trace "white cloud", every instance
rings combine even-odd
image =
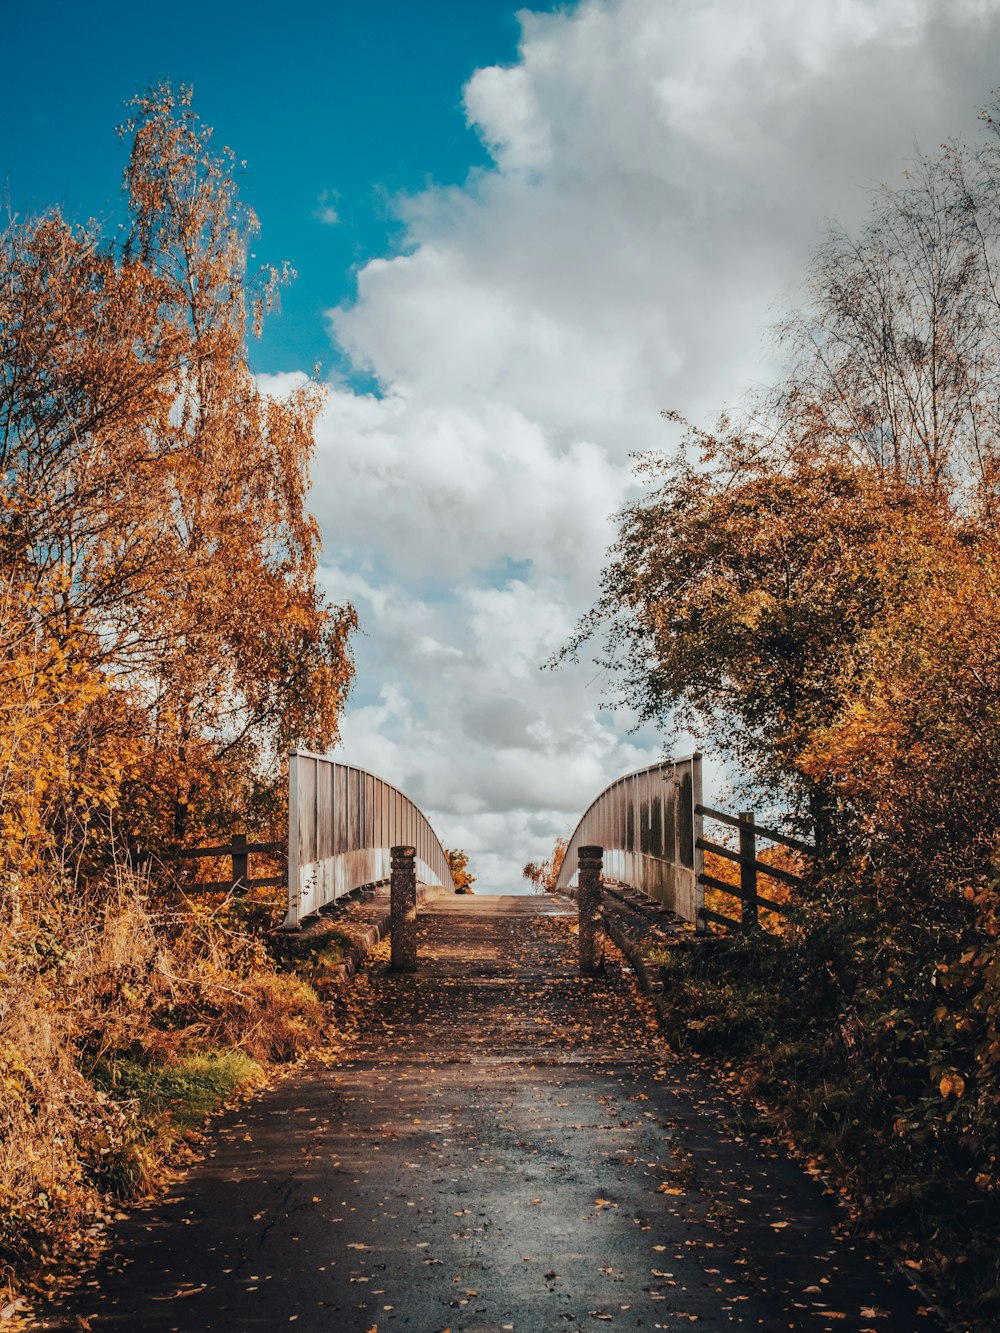
[[[949,134],[969,131],[996,75],[1000,4],[957,0],[846,0],[811,6],[796,0],[590,0],[554,14],[522,14],[523,38],[517,63],[478,71],[465,89],[466,114],[495,160],[460,189],[431,189],[399,202],[406,233],[403,254],[370,262],[359,274],[357,302],[331,313],[331,329],[356,366],[376,376],[380,397],[334,387],[321,426],[313,502],[322,523],[331,592],[356,597],[366,634],[359,647],[360,686],[344,725],[345,753],[397,781],[425,804],[449,845],[464,845],[494,884],[514,882],[524,861],[545,853],[603,784],[646,760],[653,737],[631,737],[599,710],[601,672],[586,666],[554,673],[536,670],[593,599],[615,511],[630,493],[629,451],[669,444],[661,407],[709,419],[776,368],[764,334],[830,218],[853,222],[863,214],[871,186],[898,175],[918,142],[932,148]]]
[[[336,205],[337,192],[329,190],[322,190],[318,198],[314,215],[316,219],[325,225],[334,226],[339,224],[340,218]]]
[[[491,151],[498,166],[505,172],[544,167],[550,160],[552,148],[548,121],[543,115],[535,91],[534,72],[522,65],[508,68],[490,67],[477,71],[465,89],[465,101],[469,122],[474,124]]]

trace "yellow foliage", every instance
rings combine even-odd
[[[957,1098],[961,1098],[965,1090],[965,1081],[961,1075],[955,1073],[942,1076],[939,1083],[939,1089],[942,1096],[946,1098],[953,1095]]]
[[[212,1097],[265,1062],[297,1055],[324,1025],[323,1011],[310,987],[277,971],[266,949],[267,908],[255,926],[225,901],[182,910],[168,870],[172,843],[228,831],[237,819],[280,837],[281,756],[294,744],[330,745],[353,673],[348,639],[356,623],[352,607],[327,605],[316,584],[319,530],[305,507],[320,387],[306,382],[279,400],[263,394],[249,366],[247,346],[283,274],[247,271],[256,220],[237,198],[231,154],[215,152],[183,94],[163,86],[135,100],[126,193],[129,224],[123,235],[69,224],[57,211],[10,223],[0,235],[0,955],[0,1306],[11,1281],[81,1242],[115,1194],[137,1190],[156,1167],[173,1110],[161,1110],[172,1069],[185,1060]]]
[[[248,251],[257,220],[237,199],[231,154],[213,151],[184,94],[163,85],[136,99],[125,193],[131,224],[125,240],[68,224],[57,212],[9,225],[0,242],[0,569],[0,847],[9,865],[30,870],[48,840],[85,866],[106,866],[116,843],[152,849],[225,824],[253,799],[267,818],[266,797],[280,782],[280,757],[292,744],[331,744],[353,671],[347,640],[355,624],[353,608],[326,605],[316,586],[317,526],[305,507],[314,423],[323,399],[319,387],[306,382],[281,399],[263,395],[247,362],[247,337],[284,275],[248,272]]]

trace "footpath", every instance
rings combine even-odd
[[[300,1333],[382,1333],[387,1330],[582,1333],[610,1323],[623,1330],[808,1330],[815,1333],[910,1333],[938,1328],[933,1311],[878,1255],[846,1232],[844,1213],[820,1185],[753,1130],[753,1116],[731,1100],[700,1063],[672,1055],[656,1025],[653,1006],[616,950],[601,979],[578,976],[572,905],[548,898],[440,895],[426,898],[420,914],[420,971],[390,975],[385,944],[376,948],[347,991],[344,1048],[315,1061],[211,1127],[203,1158],[163,1201],[134,1211],[118,1226],[102,1265],[34,1327],[49,1331],[228,1333],[295,1328]]]

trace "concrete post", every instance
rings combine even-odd
[[[417,966],[416,915],[416,889],[415,848],[411,846],[396,846],[391,848],[390,928],[391,940],[391,970],[396,971],[415,971]]]
[[[579,848],[578,857],[579,872],[578,892],[580,969],[583,976],[600,976],[604,969],[603,885],[602,880],[603,847],[598,846],[584,846]]]

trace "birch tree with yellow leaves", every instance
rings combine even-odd
[[[0,545],[4,582],[0,592],[0,733],[6,853],[15,861],[31,860],[43,842],[103,857],[116,836],[153,847],[270,807],[284,751],[294,743],[329,745],[351,680],[352,607],[327,605],[316,585],[319,532],[306,504],[320,389],[309,381],[281,399],[263,393],[248,363],[248,339],[261,327],[284,271],[249,271],[249,244],[258,222],[237,195],[235,160],[197,119],[188,92],[160,86],[137,98],[123,133],[132,145],[124,182],[129,225],[115,236],[69,223],[56,211],[10,224],[0,242]]]

